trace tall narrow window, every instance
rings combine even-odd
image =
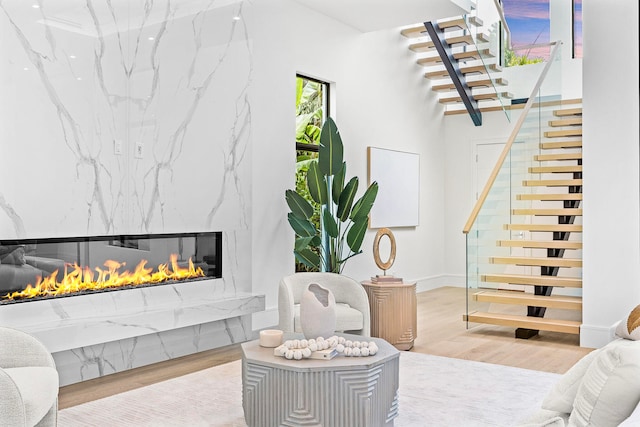
[[[299,75],[296,78],[296,177],[296,191],[308,200],[315,207],[315,212],[311,220],[319,229],[320,214],[320,207],[313,201],[309,195],[305,178],[310,162],[318,157],[318,150],[322,125],[329,114],[329,83]],[[305,265],[296,261],[296,271],[310,271]]]
[[[573,58],[582,58],[582,0],[574,0],[573,3]]]

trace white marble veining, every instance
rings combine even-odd
[[[243,342],[251,339],[250,316],[245,316],[176,329],[161,333],[157,333],[58,352],[53,355],[60,377],[61,385],[66,385],[162,361],[235,343]]]
[[[244,18],[244,1],[188,0],[143,1],[71,0],[41,3],[39,8],[18,0],[0,1],[1,58],[0,67],[0,114],[3,118],[0,130],[0,237],[37,237],[124,233],[246,229],[249,225],[251,112],[252,44]]]

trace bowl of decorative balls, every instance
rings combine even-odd
[[[365,357],[375,355],[378,351],[378,347],[374,341],[358,341],[345,339],[344,337],[333,336],[328,338],[319,337],[315,339],[299,339],[287,340],[281,345],[274,349],[274,356],[283,357],[290,360],[299,360],[308,358],[315,359],[332,359],[333,357],[341,355],[347,357]]]

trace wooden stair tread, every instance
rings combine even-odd
[[[582,125],[582,117],[577,117],[579,118],[571,118],[556,120],[549,121],[549,126],[554,127],[571,126],[575,126]]]
[[[483,21],[479,18],[475,16],[471,16],[467,22],[464,17],[457,18],[448,20],[438,21],[437,23],[440,28],[444,30],[456,29],[468,29],[468,24],[473,26],[480,27],[483,25]]]
[[[529,200],[552,201],[577,200],[582,200],[583,198],[582,193],[566,193],[558,194],[538,193],[533,194],[516,194],[516,200]]]
[[[580,151],[575,153],[568,153],[546,154],[534,155],[534,161],[546,161],[569,160],[582,160],[582,154]]]
[[[504,247],[540,248],[545,249],[549,248],[554,249],[582,249],[582,242],[578,241],[555,240],[549,241],[527,240],[497,240],[497,246]]]
[[[506,92],[499,93],[490,93],[473,95],[473,97],[476,101],[485,100],[510,99],[513,98],[513,94]],[[440,98],[438,102],[444,104],[451,103],[455,103],[462,102],[461,96],[452,96],[454,97]]]
[[[548,138],[565,137],[582,136],[582,129],[580,128],[578,129],[562,130],[552,131],[548,131],[544,132],[544,137]]]
[[[582,216],[582,209],[578,208],[569,208],[547,209],[543,209],[530,208],[526,209],[513,209],[512,212],[513,215],[523,215],[546,216]]]
[[[578,310],[582,310],[582,298],[573,296],[552,295],[548,296],[536,295],[518,291],[485,291],[476,292],[473,296],[474,300],[480,302],[520,305],[561,309]]]
[[[582,225],[570,224],[505,224],[503,229],[509,230],[524,231],[547,232],[582,232]]]
[[[571,109],[567,109],[555,110],[553,114],[558,117],[572,116],[575,115],[582,115],[582,108],[569,108]]]
[[[452,36],[445,36],[445,40],[449,46],[466,45],[473,46],[475,43],[473,36],[470,34],[464,34],[466,35]],[[433,41],[429,40],[424,42],[414,43],[409,45],[409,49],[415,52],[428,52],[436,48]],[[476,40],[480,43],[484,43],[489,41],[489,35],[482,33],[477,33],[476,36]],[[426,28],[423,27],[425,32],[422,36],[426,35]]]
[[[582,140],[575,140],[573,141],[548,142],[540,143],[540,149],[549,149],[572,148],[582,148]]]
[[[568,333],[575,334],[579,334],[581,322],[576,321],[562,320],[524,316],[494,313],[475,312],[463,316],[463,320],[475,323],[480,323],[491,324],[499,326],[520,327],[524,328],[554,332]]]
[[[526,104],[512,104],[510,105],[485,105],[479,107],[479,111],[484,112],[493,112],[498,111],[502,112],[505,110],[522,110]],[[540,103],[534,103],[534,106],[565,105],[574,104],[578,103],[582,103],[582,99],[569,99],[571,100],[555,101],[547,101]],[[455,115],[465,115],[469,112],[465,109],[450,109],[444,112],[444,116]]]
[[[486,74],[488,68],[490,72],[499,72],[502,70],[495,64],[488,64],[486,68],[485,65],[463,66],[459,68],[461,73],[465,75],[470,74]],[[432,80],[448,78],[450,77],[448,71],[445,69],[436,71],[424,73],[425,78],[432,79]]]
[[[488,49],[484,49],[479,51],[473,50],[453,53],[454,60],[460,61],[479,60],[485,58],[493,57]],[[438,55],[433,55],[428,57],[420,58],[416,61],[418,65],[426,66],[430,66],[442,63],[442,58]]]
[[[529,173],[565,173],[582,172],[582,165],[571,165],[567,166],[552,166],[532,167],[528,167]]]
[[[500,283],[524,285],[532,285],[564,287],[578,288],[582,288],[582,280],[579,278],[575,278],[552,276],[544,276],[500,274],[489,274],[487,275],[482,275],[480,278],[482,282],[491,283]]]
[[[561,267],[582,267],[582,260],[580,259],[559,258],[547,257],[524,257],[511,256],[507,257],[489,257],[489,263],[494,264],[511,264],[527,266],[538,266]]]
[[[418,24],[411,27],[403,29],[400,33],[405,37],[410,38],[415,38],[424,36],[428,36],[426,28],[424,24]]]
[[[582,179],[566,179],[564,180],[527,180],[523,181],[523,186],[545,186],[549,187],[564,186],[582,186]]]
[[[504,86],[508,85],[508,81],[501,77],[493,80],[489,79],[483,79],[467,81],[467,86],[471,88],[480,88],[496,86]],[[433,85],[432,90],[437,92],[440,91],[454,91],[456,88],[453,83],[444,83],[446,84]]]

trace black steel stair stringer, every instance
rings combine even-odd
[[[437,23],[428,22],[424,22],[424,26],[445,66],[457,91],[461,98],[475,126],[482,126],[482,116],[478,106],[477,101],[473,98],[471,90],[467,84],[466,79],[460,70],[458,63],[454,58],[452,50],[446,41],[444,31],[439,27]]]

